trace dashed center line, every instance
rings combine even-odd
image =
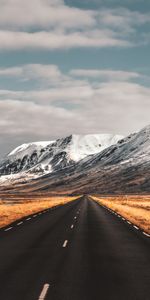
[[[46,297],[48,290],[50,286],[49,284],[44,284],[44,286],[40,295],[38,299],[39,300],[44,300]]]
[[[71,226],[71,229],[75,228],[74,227],[73,223]]]
[[[75,219],[77,219],[76,215],[74,218]]]
[[[27,221],[32,219],[30,218],[32,217],[26,219]]]
[[[68,240],[65,240],[63,244],[63,248],[65,248],[67,246],[68,242]]]

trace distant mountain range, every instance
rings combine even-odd
[[[108,194],[119,193],[150,193],[150,126],[147,126],[139,132],[132,134],[125,138],[118,135],[93,135],[79,136],[73,135],[66,138],[57,140],[53,142],[37,143],[22,145],[11,152],[0,164],[0,176],[1,187],[16,188],[23,192],[30,191],[38,191],[54,193],[67,193],[71,194],[96,193]]]
[[[10,178],[13,178],[14,174],[33,177],[33,178],[62,169],[75,164],[84,158],[94,154],[99,153],[108,147],[116,143],[122,136],[118,135],[104,134],[97,134],[93,135],[71,135],[67,137],[53,141],[24,144],[18,147],[8,154],[3,160],[0,164],[0,175],[11,175]]]

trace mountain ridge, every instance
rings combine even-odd
[[[53,141],[30,143],[21,145],[10,152],[0,164],[0,176],[18,174],[24,172],[29,172],[30,174],[37,175],[37,174],[42,175],[61,169],[77,162],[84,158],[97,153],[101,151],[111,145],[115,143],[122,137],[121,135],[103,134],[95,134],[91,135],[71,135],[67,137]]]
[[[37,178],[27,180],[27,178],[22,178],[22,182],[17,179],[12,183],[12,188],[17,188],[20,192],[24,192],[28,191],[32,192],[53,193],[74,194],[112,194],[135,193],[150,193],[150,127],[149,125],[138,132],[130,135],[117,141],[116,143],[107,147],[100,152],[90,155],[88,155],[78,161],[74,161],[72,164],[68,164],[61,168],[56,169],[52,172],[48,172]],[[62,142],[65,144],[66,140]]]

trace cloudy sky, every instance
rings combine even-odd
[[[150,1],[143,0],[33,0],[0,0],[0,155],[2,156],[21,143],[42,140],[49,140],[73,133],[77,134],[98,133],[118,133],[126,135],[130,132],[138,130],[149,123],[150,105],[150,61],[149,57],[150,49]]]

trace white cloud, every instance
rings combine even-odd
[[[144,25],[142,24],[150,23],[150,13],[143,13],[136,11],[132,11],[128,9],[124,8],[116,8],[114,9],[102,9],[99,13],[99,21],[100,23],[105,25],[106,26],[113,27],[117,29],[122,30],[122,29],[126,31],[132,31],[134,27]]]
[[[55,65],[29,64],[26,65],[19,66],[8,68],[0,68],[0,76],[4,75],[13,79],[14,75],[18,81],[23,80],[29,81],[30,80],[34,80],[38,85],[38,89],[34,90],[33,87],[26,91],[20,90],[16,91],[10,90],[0,90],[0,99],[5,100],[9,99],[26,101],[46,104],[47,103],[53,103],[59,101],[70,101],[70,103],[78,103],[82,104],[82,101],[90,101],[96,96],[102,93],[103,90],[107,94],[111,86],[112,95],[115,94],[115,99],[119,95],[119,91],[127,87],[127,94],[130,90],[132,96],[132,92],[131,88],[135,89],[139,88],[139,95],[145,91],[149,91],[150,90],[136,83],[131,83],[132,79],[136,80],[140,78],[146,78],[143,74],[135,72],[126,71],[122,70],[101,69],[97,70],[93,69],[74,69],[65,74]]]
[[[78,28],[86,26],[93,26],[95,23],[94,13],[92,11],[77,9],[79,8],[71,7],[65,5],[64,1],[42,0],[34,0],[30,1],[22,0],[0,0],[0,26],[6,28],[10,29],[15,28],[27,28],[34,27],[47,28],[56,27],[63,28],[61,27],[70,28]]]
[[[0,34],[0,50],[22,50],[27,49],[34,50],[38,49],[45,50],[64,49],[84,47],[128,47],[132,45],[132,43],[117,36],[113,31],[109,30],[93,30],[89,31],[79,32],[66,33],[61,31],[41,32],[36,32],[32,33],[22,32],[2,31],[1,29]]]
[[[50,92],[49,96],[54,97],[55,101],[48,101],[48,94],[46,97],[47,101],[46,103],[42,101],[43,96],[37,92],[31,94],[31,99],[34,95],[32,102],[25,99],[21,101],[10,98],[10,100],[0,100],[0,133],[1,137],[0,144],[1,153],[6,153],[6,148],[10,150],[14,147],[25,142],[43,140],[48,140],[68,135],[72,133],[80,134],[95,133],[115,133],[128,134],[129,132],[136,131],[149,123],[150,100],[150,89],[141,86],[136,84],[132,84],[128,82],[110,82],[102,84],[96,89],[89,87],[89,91],[86,86],[80,94],[80,88],[70,90],[67,98],[67,88],[63,95],[61,95],[62,91],[63,90]],[[58,108],[55,104],[57,100],[63,98],[64,96],[65,102],[59,102]],[[68,109],[67,104],[72,105],[71,109]],[[35,102],[36,97],[39,98],[39,102]],[[78,105],[73,108],[77,103]]]
[[[150,21],[150,13],[144,14],[135,11],[131,11],[123,8],[115,9],[87,10],[77,8],[66,5],[64,1],[42,0],[23,1],[17,0],[0,0],[0,50],[17,50],[28,49],[32,50],[39,49],[47,50],[62,49],[66,49],[84,47],[127,47],[135,45],[137,42],[137,28]],[[141,34],[143,33],[141,29]]]
[[[43,103],[43,104],[47,103],[56,102],[60,100],[63,101],[70,101],[70,103],[74,102],[75,100],[75,103],[81,102],[83,100],[87,100],[87,98],[89,98],[93,96],[93,90],[91,86],[87,84],[88,85],[84,85],[76,86],[70,82],[70,86],[66,87],[65,86],[47,89],[46,90],[42,90],[28,91],[29,92],[23,91],[17,91],[15,92],[10,90],[6,91],[0,90],[0,99],[3,100],[3,99],[8,100],[8,99],[26,101],[31,101],[31,100],[37,103]]]
[[[89,70],[79,69],[63,74],[58,67],[54,65],[29,64],[25,65],[5,68],[0,67],[0,76],[6,79],[5,86],[8,77],[12,79],[11,86],[15,76],[15,85],[18,79],[18,89],[20,81],[34,81],[37,85],[37,89],[30,84],[26,84],[30,90],[0,90],[0,149],[5,148],[8,143],[15,146],[23,142],[34,140],[51,139],[73,133],[117,132],[125,134],[138,129],[149,122],[150,98],[150,89],[131,81],[144,76],[136,72],[130,72],[122,70]],[[116,9],[86,10],[67,6],[63,0],[0,0],[0,51],[25,50],[49,50],[94,47],[129,47],[137,45],[143,36],[144,24],[150,22],[149,13],[141,13],[122,8]],[[145,34],[144,42],[149,42],[149,37]]]
[[[35,79],[36,80],[40,79],[45,80],[54,81],[52,82],[58,81],[60,84],[63,79],[63,84],[69,81],[70,83],[70,80],[75,83],[79,83],[79,80],[77,80],[77,77],[81,77],[83,83],[83,77],[90,78],[98,79],[100,78],[112,80],[122,80],[120,81],[134,79],[142,77],[145,77],[145,75],[141,73],[129,71],[120,70],[106,69],[73,69],[70,71],[65,75],[63,74],[57,65],[45,64],[25,64],[27,65],[23,65],[12,67],[0,68],[0,76],[4,77],[16,77],[19,79],[21,78],[25,80]]]
[[[28,141],[49,140],[64,135],[64,129],[68,130],[67,134],[70,134],[72,129],[71,126],[71,122],[76,119],[75,113],[62,108],[49,106],[45,106],[31,102],[26,103],[22,101],[9,100],[5,101],[0,101],[0,132],[1,138],[0,143],[1,153],[5,154],[15,146]],[[55,130],[53,129],[55,125]]]
[[[111,80],[101,83],[93,84],[89,81],[79,81],[73,78],[68,81],[68,85],[66,88],[66,82],[61,82],[59,86],[44,90],[34,91],[14,91],[0,90],[1,101],[0,102],[0,127],[1,141],[9,139],[14,141],[18,144],[24,141],[34,140],[49,139],[73,133],[81,133],[116,132],[125,134],[139,129],[149,123],[150,97],[150,89],[139,84],[126,81]]]
[[[142,74],[140,74],[136,72],[130,72],[119,70],[111,70],[107,69],[101,70],[77,69],[75,69],[70,71],[70,75],[78,77],[90,78],[104,80],[111,80],[116,81],[114,80],[120,81],[124,81],[132,79],[134,79],[142,77]]]
[[[142,74],[121,70],[78,70],[72,70],[65,74],[62,73],[58,66],[52,65],[29,64],[27,65],[17,66],[10,68],[0,68],[0,76],[11,77],[12,81],[14,76],[19,80],[27,80],[34,79],[38,84],[38,90],[33,89],[16,91],[17,90],[0,90],[0,136],[1,134],[0,146],[1,152],[3,152],[24,142],[40,140],[47,140],[68,135],[72,133],[80,134],[109,132],[126,134],[139,129],[149,123],[150,97],[150,88],[147,88],[137,83],[132,82],[131,79],[137,79]],[[47,84],[43,89],[43,83]]]
[[[54,65],[34,64],[29,64],[25,65],[22,65],[17,67],[1,68],[0,69],[0,76],[4,78],[15,78],[19,80],[17,81],[28,81],[33,80],[37,81],[38,85],[43,83],[45,85],[55,85],[60,84],[60,82],[67,80],[67,76],[63,75],[59,69],[58,66]]]
[[[11,67],[7,68],[0,68],[0,76],[7,77],[17,76],[17,77],[21,75],[22,73],[22,71],[20,67]]]
[[[149,21],[150,14],[135,12],[128,9],[122,8],[108,9],[92,10],[88,10],[80,9],[74,6],[69,6],[65,4],[65,1],[61,0],[34,0],[30,1],[22,0],[0,0],[0,24],[1,28],[10,29],[14,28],[18,29],[19,28],[24,30],[26,28],[36,27],[45,29],[46,28],[79,28],[96,26],[97,22],[110,26],[120,26],[122,27],[135,24],[139,25]]]

